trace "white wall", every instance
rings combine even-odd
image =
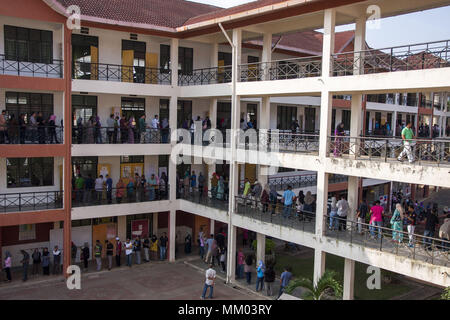
[[[90,224],[89,226],[75,227],[71,228],[71,234],[72,240],[78,248],[77,253],[76,262],[80,262],[80,247],[84,247],[84,243],[86,242],[89,244],[90,254],[91,252],[90,258],[91,260],[92,252],[92,227]],[[57,245],[60,251],[64,254],[63,249],[63,229],[51,229],[50,232],[50,241],[48,247],[50,252],[52,252],[55,245]],[[63,259],[61,256],[61,264],[63,263]]]

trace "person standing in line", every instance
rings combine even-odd
[[[50,275],[50,252],[49,252],[47,247],[46,246],[43,250],[42,257],[42,261],[43,275]]]
[[[192,173],[190,177],[190,191],[191,193],[195,192],[195,190],[197,186],[197,177],[194,170],[193,172],[192,170]]]
[[[205,239],[203,233],[203,229],[201,226],[198,239],[199,245],[199,254],[202,260],[204,259],[205,249]]]
[[[207,250],[207,254],[205,259],[205,263],[210,263],[214,266],[213,248],[214,239],[214,235],[212,234],[209,236],[211,237],[206,240]],[[211,261],[210,262],[210,257],[213,260]]]
[[[240,279],[244,278],[244,267],[245,261],[244,263],[245,257],[242,248],[243,247],[240,247],[237,256],[237,278]]]
[[[339,220],[339,231],[345,231],[346,229],[346,222],[349,209],[349,206],[347,201],[343,195],[342,195],[340,200],[337,202],[337,206],[338,210],[337,213]]]
[[[6,274],[7,280],[6,278],[5,282],[11,282],[11,271],[10,271],[12,264],[11,255],[9,251],[7,251],[5,252],[4,269]]]
[[[338,124],[335,130],[335,140],[334,157],[340,157],[342,152],[343,146],[343,138],[341,137],[345,136],[345,132],[344,127],[345,126],[343,122],[342,122]]]
[[[377,200],[370,210],[371,217],[369,222],[370,226],[370,231],[371,237],[375,237],[375,226],[376,227],[382,227],[383,222],[383,218],[384,208],[380,205],[380,201],[378,200]],[[376,229],[378,229],[378,238],[380,239],[382,235],[382,231],[381,228],[377,228]]]
[[[434,237],[434,235],[436,228],[439,224],[439,220],[437,214],[437,209],[433,208],[431,212],[427,213],[424,223],[425,225],[424,236],[423,243],[424,241],[424,246],[427,250],[431,250],[432,249],[431,244],[432,246],[432,239],[429,239]]]
[[[95,180],[95,184],[96,198],[97,203],[101,203],[102,199],[103,185],[103,176],[101,175]]]
[[[408,207],[407,220],[407,228],[409,240],[408,247],[413,248],[414,246],[414,235],[415,229],[417,222],[417,215],[414,209],[414,205],[409,203]]]
[[[120,204],[124,195],[125,191],[125,186],[122,180],[123,179],[119,179],[116,185],[116,200],[118,204]]]
[[[73,243],[75,242],[71,241],[71,258],[72,264],[75,264],[77,252],[77,246]]]
[[[332,197],[331,199],[330,212],[330,224],[329,229],[332,230],[337,230],[339,225],[339,222],[337,218],[337,212],[338,210],[337,205],[337,201],[336,197]]]
[[[256,270],[257,272],[256,288],[256,292],[261,291],[264,289],[264,278],[265,266],[262,260],[259,260],[258,265]],[[259,289],[259,285],[261,285],[261,287],[259,291]]]
[[[127,262],[127,267],[128,265],[131,269],[132,263],[132,257],[133,249],[133,245],[130,240],[129,237],[126,241],[125,246],[125,250]]]
[[[140,135],[140,143],[143,144],[145,143],[145,138],[147,127],[145,114],[143,114],[139,119],[138,124],[138,128]]]
[[[150,201],[154,201],[155,199],[155,191],[158,184],[156,179],[155,174],[152,174],[149,180],[148,179],[149,191],[149,199]]]
[[[58,247],[59,246],[55,246],[53,252],[53,274],[59,274],[60,272],[61,256],[61,252]]]
[[[144,242],[143,240],[144,257],[145,257],[144,261],[146,262],[150,262],[149,247],[150,241],[148,237],[145,237]]]
[[[155,261],[157,260],[158,244],[158,240],[156,236],[157,235],[152,235],[151,240],[150,247],[151,255],[151,259]]]
[[[192,238],[190,234],[188,233],[186,237],[185,238],[185,250],[184,250],[186,254],[190,254],[191,253],[192,243]]]
[[[358,233],[361,234],[363,233],[363,222],[364,224],[366,220],[366,216],[368,212],[368,208],[364,198],[363,200],[362,198],[360,205],[357,211],[357,216],[356,214],[358,225]]]
[[[7,143],[6,139],[7,129],[8,129],[7,125],[6,110],[3,110],[0,115],[0,144],[5,144]]]
[[[226,271],[226,267],[225,263],[226,259],[226,247],[221,247],[220,252],[220,264],[222,267],[222,272],[225,273]]]
[[[162,261],[166,259],[166,252],[168,240],[168,236],[167,238],[165,231],[160,238],[159,240],[160,256],[160,260]]]
[[[245,260],[244,271],[246,275],[246,280],[248,285],[252,284],[251,283],[251,275],[253,270],[252,266],[253,262],[253,258],[252,254],[250,254],[246,256]]]
[[[119,237],[117,237],[115,238],[116,242],[115,253],[116,253],[115,257],[116,261],[116,266],[119,267],[120,267],[121,263],[121,258],[122,246],[122,242],[121,242]]]
[[[402,162],[405,155],[407,156],[410,164],[414,163],[415,159],[412,150],[412,140],[414,136],[414,134],[411,128],[413,123],[409,122],[408,122],[405,128],[401,131],[401,135],[403,142],[403,150],[399,155],[397,159],[398,161]]]
[[[106,189],[108,205],[112,203],[112,191],[113,181],[111,177],[110,177],[108,173],[106,176]]]
[[[282,201],[284,205],[283,210],[283,218],[289,218],[291,214],[292,205],[296,200],[295,194],[292,190],[292,186],[290,185],[288,185],[287,189],[283,194]]]
[[[116,121],[114,118],[114,114],[110,114],[110,116],[107,120],[107,130],[108,142],[109,144],[113,144],[114,139],[113,138],[116,128]]]
[[[136,257],[136,264],[140,265],[141,263],[141,250],[142,244],[139,236],[135,238],[134,245],[134,249]]]
[[[278,297],[279,298],[282,294],[292,278],[291,268],[289,267],[285,267],[283,272],[280,277],[280,289]]]
[[[273,294],[273,284],[275,280],[275,272],[273,268],[272,264],[268,264],[268,265],[264,273],[264,280],[266,284],[266,295],[268,296],[272,296]]]
[[[203,195],[203,192],[205,180],[204,175],[203,177],[202,172],[200,172],[198,178],[198,190],[200,199],[202,199]]]
[[[158,117],[158,115],[155,115],[151,122],[152,136],[152,143],[159,143],[159,133],[160,123]]]
[[[22,281],[24,281],[24,282],[28,280],[28,270],[30,257],[28,253],[24,250],[21,250],[23,257],[21,261],[23,269],[23,277]]]
[[[402,235],[403,228],[404,212],[403,208],[400,203],[397,203],[395,207],[397,207],[396,208],[390,221],[393,230],[392,234],[392,238],[394,242],[401,243],[403,239],[403,233]]]
[[[90,255],[89,244],[86,242],[85,242],[81,252],[84,265],[84,270],[87,271],[88,269],[88,262]]]
[[[94,253],[96,261],[97,267],[97,269],[95,270],[99,271],[101,270],[102,262],[102,245],[101,245],[99,240],[96,240],[96,244],[94,248]]]
[[[108,261],[108,270],[111,270],[112,268],[112,260],[114,248],[114,246],[111,241],[105,240],[106,248],[106,253]]]
[[[216,276],[216,272],[213,268],[213,266],[214,265],[210,264],[208,269],[205,274],[206,278],[203,291],[201,298],[204,301],[208,288],[210,289],[209,299],[213,299],[213,293],[214,283]]]
[[[39,272],[39,266],[41,262],[41,254],[38,249],[39,248],[35,248],[35,249],[32,255],[33,264],[32,271],[32,275],[38,274]]]

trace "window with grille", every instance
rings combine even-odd
[[[24,225],[19,225],[19,241],[32,240],[36,239],[36,231],[35,224],[26,224]]]
[[[5,25],[4,30],[5,56],[6,60],[51,64],[53,60],[53,35],[52,31],[41,30]]]
[[[47,158],[6,158],[7,168],[7,188],[24,187],[53,186],[54,178],[54,157],[49,157]]]
[[[6,92],[6,110],[9,116],[10,115],[14,114],[16,119],[19,119],[20,114],[24,113],[26,122],[33,112],[42,112],[43,118],[48,119],[53,113],[53,102],[54,104],[53,94],[28,93],[20,92]]]

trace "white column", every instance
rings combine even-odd
[[[235,282],[236,250],[236,242],[237,228],[234,226],[228,225],[228,235],[227,266],[226,270],[227,274],[227,283],[231,283]]]
[[[395,137],[396,133],[397,121],[397,111],[394,111],[393,118],[393,123],[391,125],[391,129],[393,133],[393,137]]]
[[[350,133],[350,137],[352,137],[351,142],[351,155],[356,157],[359,152],[359,144],[360,140],[356,138],[359,137],[361,131],[362,95],[360,94],[353,94],[351,104],[351,114]]]
[[[344,271],[344,275],[343,296],[343,300],[353,300],[354,298],[354,285],[355,265],[355,261],[350,259],[345,259]]]
[[[159,237],[158,230],[158,215],[160,214],[156,213],[154,213],[153,212],[152,217],[153,234],[157,236],[158,237]]]
[[[171,140],[172,148],[176,143],[176,138],[174,134],[177,128],[177,104],[178,104],[177,100],[177,96],[171,96],[169,104],[169,127],[171,130]]]
[[[356,211],[358,207],[359,184],[358,177],[353,176],[349,176],[348,179],[348,196],[349,212],[347,218],[348,221],[350,220],[354,221],[356,216]],[[352,225],[348,222],[348,226],[350,227]]]
[[[172,204],[175,200],[176,202],[176,163],[169,158],[168,178],[169,184],[169,199]]]
[[[118,231],[117,236],[119,237],[121,241],[125,241],[126,239],[126,216],[118,216]]]
[[[323,38],[322,71],[322,77],[326,78],[330,76],[330,72],[332,68],[331,63],[331,56],[334,52],[335,38],[335,32],[336,10],[334,9],[326,9],[324,15],[324,31]]]
[[[211,181],[212,175],[216,170],[216,165],[214,164],[208,164],[207,166],[208,170],[207,174],[208,176],[206,177],[208,185],[208,190],[211,190],[212,184],[211,186]]]
[[[264,33],[263,36],[263,41],[262,62],[265,63],[272,61],[272,34],[268,33]],[[263,80],[270,80],[269,77],[269,64],[266,64],[266,68],[263,69],[263,75],[262,73]]]
[[[215,234],[215,220],[211,219],[210,220],[210,234]]]
[[[270,97],[266,96],[262,97],[260,112],[258,114],[258,128],[261,129],[270,129]]]
[[[314,279],[314,284],[317,284],[318,281],[324,273],[325,272],[326,254],[325,252],[319,249],[315,249],[314,260],[314,274],[313,281]]]
[[[319,149],[319,157],[324,158],[329,155],[329,143],[328,136],[330,135],[332,111],[332,95],[328,90],[323,90],[321,96],[320,118]]]
[[[366,27],[366,16],[365,11],[360,17],[356,19],[355,24],[355,30],[354,51],[357,52],[365,50]],[[354,75],[363,74],[363,66],[364,68],[363,62],[364,58],[363,53],[358,53],[354,55],[355,68],[354,69]]]
[[[214,98],[210,100],[209,116],[211,123],[211,129],[213,129],[217,128],[217,99]]]
[[[218,43],[213,43],[211,48],[210,63],[211,67],[218,67],[218,47],[219,47]]]
[[[168,255],[169,259],[169,262],[174,262],[175,260],[175,256],[176,236],[176,210],[170,210],[169,217],[169,229],[168,227],[169,235],[168,234],[169,242],[169,251]]]
[[[328,184],[329,174],[323,171],[317,171],[317,194],[316,217],[316,236],[321,237],[323,234],[326,227],[325,223],[325,219],[324,215],[325,215],[327,211],[328,197]]]
[[[172,85],[173,87],[178,86],[178,63],[179,59],[178,55],[179,45],[179,39],[172,38],[171,40],[171,44],[170,48],[171,52],[170,53],[171,69]]]
[[[257,233],[257,239],[256,237],[257,243],[257,248],[256,253],[257,261],[258,263],[261,259],[265,264],[265,235],[260,233]]]

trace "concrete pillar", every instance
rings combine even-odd
[[[228,247],[227,254],[227,266],[226,270],[227,274],[227,278],[226,282],[229,283],[234,283],[235,281],[236,251],[236,241],[237,229],[236,227],[229,224],[228,227],[228,242],[227,249]]]
[[[261,259],[265,264],[265,235],[260,233],[257,233],[257,239],[256,237],[257,242],[256,255],[257,261],[258,263]]]
[[[350,259],[345,258],[344,271],[344,275],[343,296],[343,300],[353,300],[354,298],[354,285],[355,265],[355,261]]]
[[[169,262],[173,262],[175,261],[175,257],[176,237],[176,210],[170,210],[169,214],[168,229],[168,234],[169,242],[168,247],[169,245],[168,252]]]
[[[176,201],[176,164],[170,157],[169,159],[169,166],[168,171],[169,177],[168,175],[169,187],[169,199],[171,203],[175,201]]]
[[[213,43],[211,47],[211,51],[210,60],[211,68],[218,67],[218,50],[219,46],[218,43]]]
[[[157,237],[159,236],[158,231],[158,218],[159,214],[157,213],[153,213],[152,216],[152,222],[153,234],[157,236]]]
[[[210,220],[210,234],[215,234],[215,220],[211,219]]]
[[[324,27],[323,42],[322,65],[322,77],[326,78],[330,76],[330,73],[332,69],[331,60],[331,56],[334,52],[335,38],[335,31],[336,13],[336,9],[326,9],[324,15]]]
[[[264,33],[263,36],[263,41],[262,62],[268,62],[272,61],[272,34],[268,33]],[[262,73],[263,80],[270,80],[269,68],[267,67],[263,69],[263,75]]]
[[[174,133],[177,128],[177,107],[178,103],[177,96],[173,96],[170,98],[169,105],[169,127],[171,130],[172,135],[171,136],[171,140],[170,140],[173,147],[175,145],[177,141],[176,137]]]
[[[359,94],[352,95],[351,108],[351,120],[350,127],[351,147],[351,154],[356,158],[359,152],[359,146],[360,140],[355,138],[360,136],[361,128],[361,120],[362,100],[362,96],[363,95]]]
[[[356,19],[355,24],[355,29],[354,50],[356,52],[362,51],[365,49],[366,27],[366,13],[364,12],[360,17]],[[363,52],[354,54],[355,69],[354,67],[354,75],[364,74],[363,66],[364,67],[363,63],[364,59]]]
[[[216,170],[216,165],[214,164],[210,165],[209,163],[207,166],[208,170],[206,179],[207,179],[208,186],[208,190],[211,190],[211,181],[212,175]]]
[[[349,212],[347,218],[349,220],[354,221],[356,216],[356,211],[358,207],[359,185],[359,178],[354,176],[349,176],[348,179],[348,199],[347,199],[349,206]],[[348,227],[351,227],[351,225],[348,221]]]
[[[393,137],[397,136],[396,135],[397,121],[397,111],[394,111],[393,117],[393,121],[391,125],[391,129],[393,133]]]
[[[213,129],[217,128],[217,99],[211,99],[210,101],[209,116],[211,123],[211,129]]]
[[[126,221],[126,216],[118,216],[118,226],[117,230],[118,230],[117,236],[119,237],[121,241],[125,241],[127,236],[126,233],[127,224]]]
[[[260,112],[258,114],[258,128],[261,129],[270,129],[270,97],[266,96],[262,97]]]
[[[323,171],[317,171],[317,193],[316,216],[316,225],[315,227],[317,236],[322,236],[326,227],[325,222],[325,217],[324,217],[327,212],[328,196],[328,184],[329,174]]]
[[[171,75],[172,79],[171,83],[173,87],[179,86],[178,85],[178,63],[179,59],[178,55],[179,45],[179,39],[173,38],[171,38],[171,43],[170,47],[171,53],[170,51],[171,71]]]
[[[328,138],[330,134],[331,125],[332,109],[332,95],[328,90],[323,90],[321,97],[320,117],[319,148],[319,157],[324,158],[329,154],[329,140]]]
[[[315,249],[314,260],[314,274],[313,281],[315,285],[324,273],[325,272],[326,254],[325,252],[319,249]]]

